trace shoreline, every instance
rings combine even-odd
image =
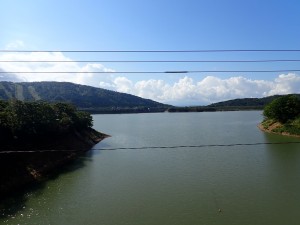
[[[259,123],[257,126],[260,130],[267,133],[280,135],[290,137],[300,138],[300,135],[291,134],[286,132],[281,132],[283,133],[278,132],[274,132],[273,129],[274,129],[279,126],[280,126],[280,124],[276,126],[276,125],[272,127],[271,125],[269,128],[265,128],[262,124],[263,123]]]
[[[53,152],[19,153],[3,154],[2,158],[0,158],[1,163],[0,166],[1,170],[0,175],[0,201],[10,196],[13,196],[17,193],[22,193],[28,187],[45,182],[53,175],[60,174],[64,167],[71,163],[81,155],[88,151],[96,144],[111,136],[101,133],[91,128],[78,132],[74,132],[58,140],[50,138],[42,143],[35,143],[35,146],[32,146],[32,149],[45,150],[49,149],[51,145],[53,150],[57,150],[55,154]],[[14,145],[12,148],[16,150],[22,148],[22,142]],[[24,143],[24,149],[28,143]]]

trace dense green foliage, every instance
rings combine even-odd
[[[298,96],[294,95],[287,95],[275,99],[270,103],[266,106],[263,113],[265,117],[264,121],[261,124],[264,129],[271,132],[288,135],[293,135],[300,136],[300,100]]]
[[[289,120],[293,120],[300,115],[300,101],[298,97],[294,95],[286,95],[288,96],[283,96],[275,99],[264,108],[264,116],[268,119],[272,119],[279,122],[284,123],[288,122]]]
[[[34,101],[41,100],[49,102],[65,102],[70,103],[81,109],[94,110],[109,109],[113,111],[122,108],[146,107],[147,108],[166,108],[169,106],[147,99],[145,99],[128,94],[120,93],[99,88],[65,82],[24,82],[20,83],[4,82],[0,82],[0,99],[5,100],[16,99],[24,101]]]
[[[283,133],[284,132],[294,135],[300,135],[300,118],[297,118],[297,119],[290,121],[289,122],[284,124],[284,125],[273,130],[275,132]]]
[[[92,126],[92,119],[91,115],[85,112],[77,111],[75,107],[72,105],[64,103],[55,103],[51,104],[43,102],[24,102],[16,100],[8,101],[4,101],[0,100],[0,139],[4,140],[14,138],[14,139],[19,138],[36,137],[50,135],[57,135],[64,134],[72,130],[78,130],[88,128]]]
[[[282,97],[283,96],[275,95],[273,96],[272,96],[261,98],[250,98],[236,99],[220,102],[209,105],[211,107],[241,107],[239,108],[248,107],[252,107],[264,109],[262,108],[271,102],[275,99]],[[295,94],[295,96],[297,96],[300,100],[300,95]]]

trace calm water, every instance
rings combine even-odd
[[[300,225],[300,144],[290,144],[288,145],[257,145],[222,147],[179,148],[91,151],[60,175],[24,195],[11,199],[2,205],[0,224],[27,224],[98,225],[191,225],[195,224],[262,225]],[[131,115],[94,115],[95,128],[113,136],[93,147],[96,148],[107,148],[157,146],[202,145],[300,141],[298,139],[267,134],[258,130],[257,125],[262,119],[261,112],[248,112],[184,113],[139,114]]]

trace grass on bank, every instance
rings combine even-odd
[[[293,135],[300,135],[300,117],[297,118],[293,120],[290,120],[287,122],[283,124],[273,119],[266,119],[261,123],[264,129],[271,131],[271,132],[280,133],[280,134],[285,133]]]
[[[263,114],[265,118],[261,124],[263,128],[267,131],[287,135],[293,135],[300,136],[300,100],[298,96],[294,95],[287,95],[274,99],[272,102],[265,106]]]

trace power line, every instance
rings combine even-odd
[[[260,60],[73,60],[5,60],[1,60],[0,63],[73,63],[71,62],[82,63],[259,63],[282,62],[300,62],[300,59],[264,59]],[[0,74],[65,74],[69,73],[75,74],[79,73],[86,74],[101,74],[105,73],[132,74],[151,74],[174,73],[271,73],[294,72],[299,72],[300,69],[281,69],[277,70],[203,70],[159,71],[93,71],[95,72],[87,71],[82,72],[80,71],[0,71]],[[18,53],[41,52],[47,52],[51,53],[60,52],[65,53],[69,52],[80,53],[156,53],[190,53],[197,52],[201,53],[218,52],[300,52],[300,50],[294,49],[233,49],[228,50],[0,50],[0,52],[4,53],[13,52]]]
[[[217,147],[225,147],[244,146],[249,146],[268,145],[283,145],[296,144],[300,144],[300,142],[265,142],[263,143],[245,143],[225,144],[218,144],[198,145],[192,145],[172,146],[157,146],[137,147],[130,147],[118,148],[114,148],[94,149],[90,149],[93,150],[109,151],[122,150],[138,150],[157,149],[172,149],[191,148],[198,148]]]
[[[223,144],[217,144],[197,145],[188,145],[168,146],[151,146],[133,147],[129,147],[109,148],[93,148],[89,151],[110,151],[129,150],[145,150],[156,149],[160,150],[165,149],[173,149],[194,148],[204,148],[221,147],[225,147],[244,146],[248,146],[269,145],[285,145],[296,144],[300,144],[300,140],[299,142],[269,142],[249,143],[243,143]],[[12,151],[14,150],[4,151],[0,151],[0,154],[4,154],[23,153],[37,153],[58,152],[83,152],[80,150],[57,150],[51,149],[53,150],[20,150]]]
[[[264,60],[0,60],[0,63],[260,63],[279,62],[299,62],[300,60],[300,59],[268,59]]]
[[[93,71],[95,72],[89,71],[0,71],[0,74],[75,74],[79,73],[84,74],[153,74],[174,73],[271,73],[292,72],[300,72],[300,69],[281,69],[279,70],[197,70],[191,71],[193,70],[171,71]]]
[[[206,53],[227,52],[300,52],[300,50],[296,49],[222,49],[217,49],[215,50],[0,50],[0,52],[5,53],[60,53],[58,52],[65,53]]]

